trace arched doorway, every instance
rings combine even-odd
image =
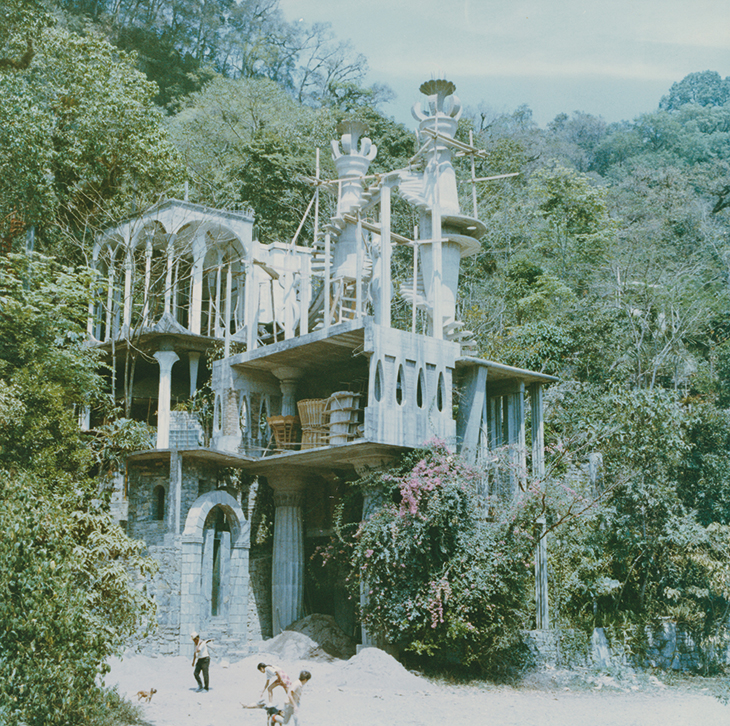
[[[224,490],[216,490],[201,495],[188,512],[182,539],[181,604],[180,631],[180,652],[187,655],[190,650],[190,631],[209,631],[214,626],[217,633],[238,640],[247,640],[247,612],[248,608],[250,527],[237,501]]]

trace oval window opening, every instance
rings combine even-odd
[[[399,367],[396,383],[396,400],[399,405],[403,404],[405,386],[403,366],[401,364]]]
[[[419,372],[417,384],[416,399],[417,405],[419,408],[423,408],[424,402],[424,376],[422,368]]]
[[[443,411],[444,403],[444,380],[443,373],[440,373],[439,375],[437,391],[437,407],[439,411]]]
[[[379,360],[376,367],[375,379],[374,384],[374,396],[376,401],[380,401],[382,397],[382,364]]]

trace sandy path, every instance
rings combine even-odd
[[[395,661],[380,651],[365,651],[351,660],[331,663],[308,661],[288,661],[259,654],[231,664],[219,658],[211,663],[211,691],[197,694],[190,660],[183,657],[148,657],[136,655],[113,661],[107,685],[118,684],[120,692],[133,699],[138,690],[153,687],[158,690],[151,703],[143,705],[145,718],[156,726],[265,726],[263,711],[242,709],[239,703],[257,701],[264,679],[254,668],[259,661],[276,662],[293,675],[305,667],[314,676],[304,691],[300,723],[305,726],[436,726],[453,724],[515,726],[710,726],[730,724],[730,708],[710,696],[670,689],[648,692],[566,691],[542,691],[489,686],[458,686],[438,685],[407,672]]]

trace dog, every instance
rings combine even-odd
[[[138,701],[145,700],[149,703],[152,697],[157,691],[153,687],[148,691],[141,690],[136,693]]]

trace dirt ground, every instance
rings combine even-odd
[[[136,702],[135,692],[154,687],[157,691],[150,703],[142,703],[143,717],[153,726],[265,726],[266,718],[262,710],[241,708],[241,703],[256,703],[264,683],[264,676],[255,669],[259,661],[280,665],[294,678],[303,668],[310,671],[313,679],[305,686],[300,711],[300,726],[444,726],[453,724],[515,726],[710,726],[730,724],[730,708],[712,696],[712,681],[687,681],[669,687],[660,676],[623,674],[619,677],[606,674],[546,671],[525,680],[518,688],[484,684],[456,685],[433,681],[410,672],[389,655],[375,648],[367,649],[347,660],[331,658],[316,648],[303,634],[289,633],[267,650],[265,640],[260,651],[243,659],[230,661],[213,655],[210,671],[210,692],[197,693],[189,657],[153,657],[131,654],[112,662],[106,685],[118,684],[119,692]],[[278,701],[282,701],[283,691],[278,687]]]

